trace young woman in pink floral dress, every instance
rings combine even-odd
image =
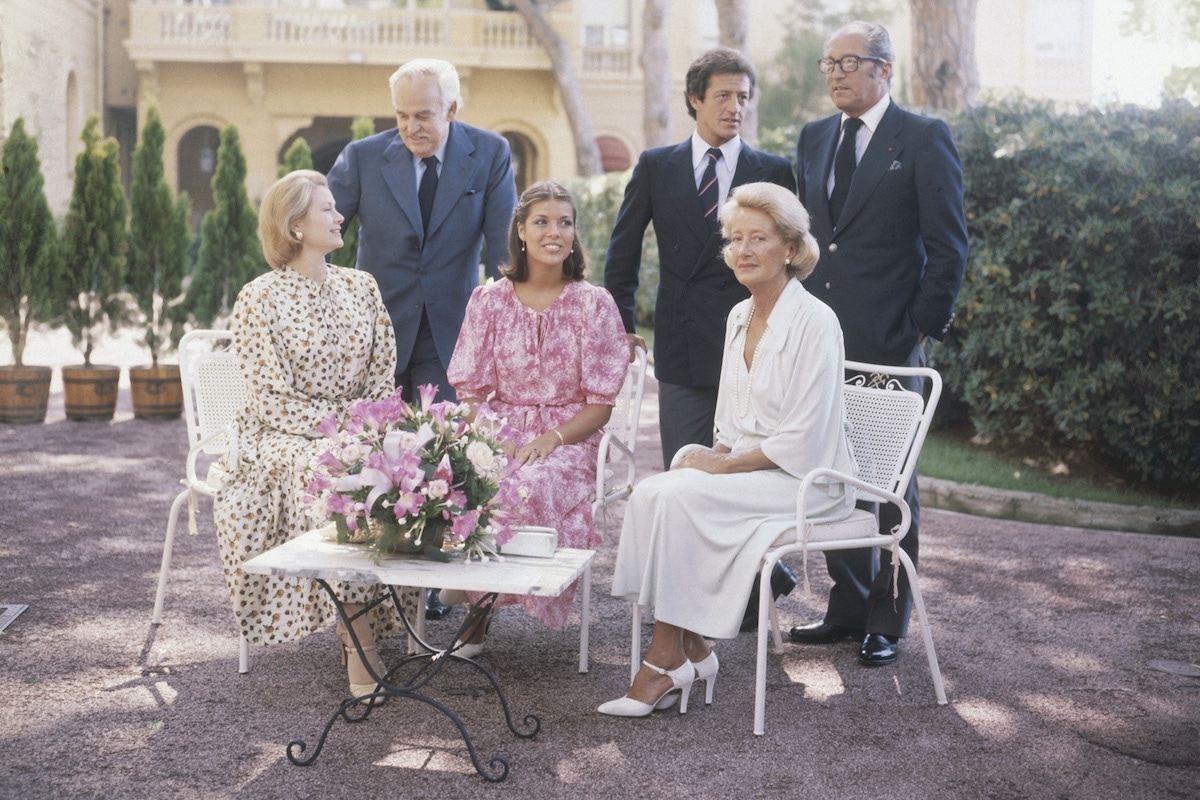
[[[599,441],[621,387],[630,357],[627,338],[615,304],[608,292],[585,281],[585,257],[575,229],[575,208],[569,192],[558,183],[536,182],[518,200],[509,234],[510,263],[500,281],[474,289],[447,374],[461,401],[474,405],[484,401],[513,427],[512,453],[520,464],[521,524],[557,528],[560,547],[595,548],[601,539],[591,513]],[[522,602],[527,613],[554,629],[565,625],[574,593],[573,587],[558,598],[500,596],[497,606]],[[481,652],[485,625],[477,625],[460,654],[477,655]]]

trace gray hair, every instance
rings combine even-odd
[[[867,46],[867,52],[860,55],[867,55],[889,63],[895,63],[895,52],[888,31],[880,25],[859,20],[848,23],[833,32],[826,40],[824,44],[824,50],[827,54],[831,42],[840,36],[858,34],[865,38]],[[889,85],[891,80],[889,75]]]
[[[447,108],[456,103],[460,111],[464,104],[461,97],[460,80],[454,65],[447,61],[427,58],[416,58],[405,63],[389,77],[389,89],[394,98],[399,81],[429,76],[436,78],[442,93],[443,100]]]

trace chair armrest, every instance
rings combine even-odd
[[[236,463],[238,459],[238,444],[236,428],[231,424],[222,429],[215,431],[201,439],[189,448],[186,465],[186,477],[188,488],[210,494],[211,489],[205,481],[199,478],[196,469],[197,458],[205,449],[209,445],[223,438],[229,443],[225,453],[230,457],[231,463]]]
[[[601,498],[606,494],[605,479],[605,466],[608,461],[610,446],[616,449],[632,461],[634,454],[631,448],[627,445],[613,431],[606,431],[603,435],[598,448],[596,476],[596,497]]]
[[[897,530],[900,535],[895,537],[897,542],[906,534],[911,522],[911,510],[903,497],[893,492],[881,489],[858,478],[830,468],[816,468],[805,475],[798,490],[797,499],[797,533],[802,541],[806,540],[808,526],[806,504],[807,490],[817,479],[822,478],[857,489],[860,497],[864,495],[877,501],[891,503],[901,511],[901,523]]]

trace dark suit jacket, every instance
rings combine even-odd
[[[815,296],[833,308],[844,330],[846,358],[888,365],[906,364],[922,333],[941,340],[950,325],[953,307],[965,270],[968,246],[964,213],[961,165],[949,128],[942,121],[904,111],[893,102],[888,107],[855,172],[837,230],[832,225],[826,188],[839,133],[840,114],[807,124],[800,133],[797,147],[798,195],[812,217],[812,232],[821,250],[820,262],[803,284]]]
[[[726,318],[734,304],[749,296],[725,263],[721,254],[722,239],[703,218],[691,157],[691,138],[679,144],[643,151],[627,185],[607,251],[604,281],[618,306],[627,332],[634,332],[634,298],[638,286],[643,239],[647,225],[653,222],[658,244],[660,269],[655,311],[654,340],[655,370],[658,380],[688,386],[715,386],[719,382]],[[753,182],[772,182],[794,191],[794,178],[788,160],[742,145],[731,187]]]
[[[357,214],[361,224],[357,261],[358,267],[374,274],[395,329],[401,371],[405,368],[417,334],[422,308],[426,308],[442,367],[449,364],[471,292],[477,284],[482,240],[487,242],[487,272],[495,277],[497,265],[507,261],[507,234],[516,200],[510,149],[504,137],[453,120],[449,130],[447,147],[427,236],[423,231],[412,156],[395,129],[349,143],[327,176],[338,211],[345,216],[344,229]]]

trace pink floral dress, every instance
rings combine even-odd
[[[511,281],[503,280],[474,289],[448,370],[448,378],[460,397],[482,398],[513,427],[516,448],[572,418],[588,404],[614,405],[628,366],[628,342],[614,301],[606,290],[583,281],[569,282],[555,301],[540,313],[522,304]],[[601,430],[585,440],[556,448],[544,462],[526,465],[519,473],[523,506],[518,510],[522,524],[557,528],[559,546],[594,549],[602,540],[591,513]],[[498,605],[522,602],[527,613],[553,629],[565,626],[574,593],[574,586],[558,598],[501,596]]]

